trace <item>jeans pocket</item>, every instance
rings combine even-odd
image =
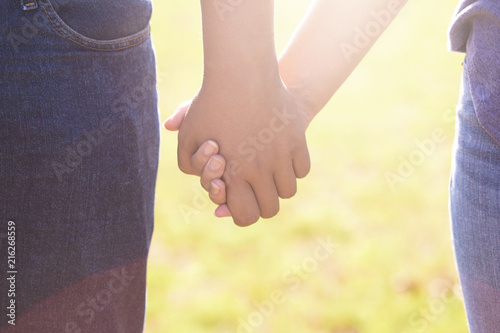
[[[125,49],[139,44],[147,40],[150,35],[150,28],[149,23],[152,13],[152,0],[139,1],[135,0],[93,1],[71,0],[38,0],[41,6],[51,24],[62,37],[86,48],[103,51],[113,51]]]

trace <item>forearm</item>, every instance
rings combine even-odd
[[[245,0],[225,1],[201,0],[203,27],[204,65],[204,84],[225,84],[229,85],[250,83],[254,80],[258,81],[266,78],[279,79],[279,73],[274,40],[274,0]]]
[[[281,56],[279,63],[280,73],[289,90],[294,92],[310,111],[310,118],[320,111],[360,62],[383,32],[407,2],[407,0],[315,0],[303,21]]]

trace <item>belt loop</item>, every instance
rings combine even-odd
[[[21,8],[22,6],[23,11],[29,11],[34,10],[38,8],[38,5],[37,0],[20,0]]]

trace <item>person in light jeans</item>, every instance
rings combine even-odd
[[[216,216],[232,216],[237,225],[247,226],[262,218],[274,216],[279,210],[278,197],[287,198],[295,193],[294,173],[299,179],[308,172],[308,156],[303,150],[302,132],[354,69],[406,2],[402,0],[356,0],[342,1],[316,0],[279,59],[273,58],[273,43],[252,45],[250,41],[257,36],[266,36],[271,29],[272,9],[268,1],[262,0],[244,4],[227,15],[227,21],[217,29],[204,28],[205,35],[212,38],[231,36],[233,30],[242,39],[240,43],[232,40],[224,47],[221,39],[221,54],[212,54],[211,46],[205,45],[205,71],[210,76],[232,71],[233,80],[204,84],[194,100],[183,103],[163,125],[169,130],[179,130],[179,167],[185,172],[201,176],[201,183],[218,206]],[[457,7],[449,32],[449,49],[466,53],[460,98],[457,108],[456,137],[454,142],[452,171],[450,183],[450,212],[455,253],[471,333],[488,333],[500,331],[500,24],[500,4],[495,0],[462,0]],[[275,138],[266,143],[256,140],[277,120],[274,106],[282,106],[290,120],[281,129],[273,131]],[[279,95],[284,88],[286,92],[281,104],[275,98],[266,104],[256,104],[251,101],[262,101],[274,91]],[[248,32],[243,28],[262,18],[262,13],[267,13],[267,21]],[[251,73],[239,70],[243,66],[253,66],[255,61],[266,73],[256,70]],[[283,81],[259,85],[251,81],[257,76],[259,84],[278,75]],[[220,92],[234,84],[233,91],[246,93],[225,96]],[[252,79],[241,83],[240,73]],[[370,33],[360,33],[359,27],[366,27]],[[245,57],[233,57],[237,52],[245,52]],[[257,146],[264,143],[266,150]],[[210,88],[214,83],[219,89]],[[242,58],[246,61],[233,61]]]

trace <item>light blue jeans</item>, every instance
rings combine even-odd
[[[500,147],[488,134],[479,123],[471,96],[469,79],[465,68],[457,113],[456,134],[454,145],[452,170],[450,186],[450,207],[454,247],[470,330],[471,333],[491,333],[500,332]]]

